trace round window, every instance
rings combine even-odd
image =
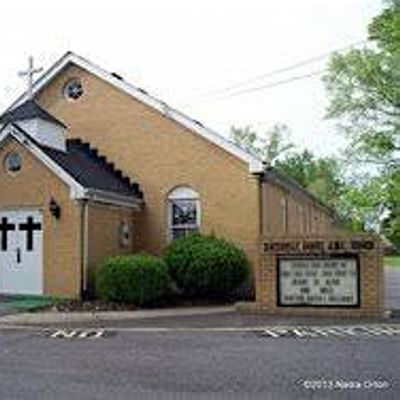
[[[75,101],[79,99],[83,94],[84,92],[82,84],[80,80],[78,79],[73,79],[69,81],[68,81],[64,87],[63,90],[63,94],[66,99],[71,101]]]
[[[21,170],[22,165],[22,161],[20,156],[17,152],[12,152],[7,155],[4,160],[4,166],[7,172],[15,173]]]

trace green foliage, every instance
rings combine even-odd
[[[181,290],[186,294],[207,297],[223,297],[228,295],[249,277],[249,264],[244,252],[228,241],[212,236],[206,236],[194,234],[187,237],[178,239],[172,242],[165,252],[164,258],[168,266],[171,276]]]
[[[350,141],[346,154],[349,165],[364,168],[367,178],[364,182],[351,182],[345,191],[340,205],[345,212],[353,215],[353,221],[371,226],[382,233],[398,247],[400,247],[400,195],[399,191],[400,159],[400,1],[386,1],[387,7],[369,25],[369,39],[371,44],[363,49],[352,50],[344,54],[337,54],[330,60],[329,73],[324,78],[330,101],[328,117],[336,119]]]
[[[343,183],[339,166],[338,160],[332,157],[317,158],[310,152],[306,150],[300,153],[293,153],[289,155],[282,160],[277,162],[275,167],[286,175],[290,177],[303,187],[307,189],[323,202],[332,206],[336,204],[341,194]]]
[[[151,304],[165,295],[169,291],[170,280],[167,267],[163,260],[144,253],[118,256],[107,259],[100,267],[96,274],[96,293],[100,298],[108,301],[132,304],[143,306]]]
[[[328,92],[330,103],[328,110],[328,117],[338,119],[342,128],[351,141],[348,151],[349,158],[353,161],[373,163],[382,166],[394,166],[400,164],[400,15],[400,8],[392,3],[389,7],[373,20],[369,27],[369,38],[374,46],[358,50],[354,49],[344,54],[337,54],[332,57],[329,68],[329,73],[324,78]]]
[[[352,230],[379,229],[379,219],[383,212],[384,196],[381,186],[383,184],[382,180],[377,177],[373,179],[368,179],[365,183],[354,182],[345,186],[340,199],[336,207],[341,216],[349,222],[349,226]]]
[[[387,214],[382,222],[382,231],[385,236],[393,243],[400,253],[400,169],[397,168],[387,174],[386,178],[385,203]]]
[[[249,126],[242,128],[231,127],[231,139],[239,146],[245,150],[271,165],[293,148],[293,144],[289,140],[289,130],[287,126],[283,124],[276,124],[268,131],[264,135],[260,136]]]
[[[386,256],[384,259],[384,265],[387,267],[399,267],[400,269],[400,256]]]

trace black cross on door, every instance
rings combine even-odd
[[[34,231],[40,231],[41,229],[41,224],[39,223],[35,223],[33,219],[33,217],[28,217],[26,223],[19,224],[19,230],[22,231],[26,231],[26,238],[27,248],[26,246],[27,251],[32,251],[33,249],[33,235]]]
[[[8,232],[13,231],[15,231],[16,228],[15,224],[12,224],[8,223],[8,219],[7,217],[3,217],[2,219],[1,217],[0,228],[0,233],[2,234],[1,239],[1,250],[3,251],[7,251],[8,236]]]

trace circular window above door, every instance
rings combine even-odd
[[[11,152],[6,155],[4,159],[4,167],[7,173],[16,173],[21,170],[22,166],[22,160],[20,155],[16,152]]]

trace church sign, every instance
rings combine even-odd
[[[341,238],[325,239],[304,239],[282,240],[273,240],[269,241],[267,240],[263,242],[263,253],[279,253],[283,254],[292,253],[299,253],[304,254],[313,253],[317,254],[321,253],[342,252],[351,252],[370,251],[375,249],[376,245],[375,241],[371,238],[360,238],[349,238],[345,239]]]
[[[359,306],[359,266],[357,257],[295,257],[293,258],[278,258],[278,302],[280,306],[346,306],[355,307]]]
[[[383,288],[383,278],[382,255],[379,240],[374,236],[366,234],[343,234],[338,235],[315,237],[297,237],[263,238],[261,245],[262,259],[258,285],[257,302],[256,307],[261,310],[272,313],[314,315],[379,316],[382,310]]]

